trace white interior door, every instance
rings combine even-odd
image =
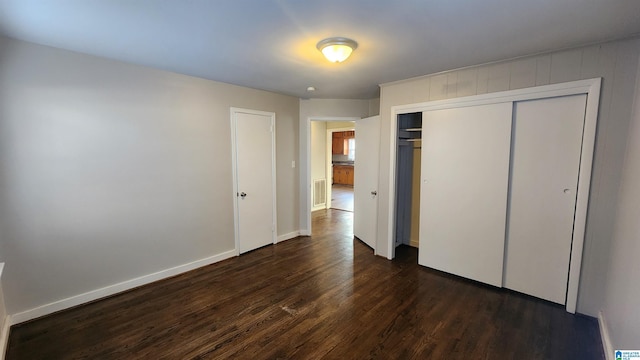
[[[506,248],[504,286],[511,289],[565,305],[576,200],[586,101],[586,94],[519,102],[514,104],[514,136],[513,140],[510,203]]]
[[[377,237],[376,238],[377,210],[377,200],[378,182],[379,162],[380,116],[375,116],[355,121],[355,133],[356,155],[354,169],[354,235],[375,250]]]
[[[500,103],[487,105],[429,111],[423,112],[420,209],[419,264],[496,286],[502,286],[503,264],[510,148],[512,103]]]
[[[232,109],[232,127],[234,136],[236,209],[236,243],[240,254],[266,245],[274,243],[276,231],[275,200],[275,146],[273,129],[275,117],[274,113],[266,113],[248,110]]]

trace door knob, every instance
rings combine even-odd
[[[371,195],[376,196],[377,195],[377,191],[373,190],[375,191],[371,191]]]
[[[245,192],[241,192],[240,195],[240,196],[243,200],[247,195]]]

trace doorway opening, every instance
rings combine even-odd
[[[355,129],[355,122],[340,123],[327,123],[327,149],[331,148],[330,157],[326,157],[328,162],[327,166],[331,168],[329,172],[331,179],[331,200],[328,207],[332,209],[354,212],[354,169],[356,152]]]
[[[377,217],[377,196],[378,192],[380,121],[379,115],[366,118],[319,118],[311,117],[307,118],[307,157],[308,171],[305,171],[304,190],[308,189],[309,193],[304,198],[307,205],[305,210],[309,231],[304,235],[311,235],[312,227],[311,214],[313,210],[318,211],[322,210],[328,213],[334,212],[331,199],[339,200],[333,195],[332,186],[336,181],[334,170],[340,161],[347,162],[353,162],[353,168],[349,168],[349,173],[342,175],[353,178],[352,184],[337,184],[347,186],[353,193],[353,211],[338,211],[353,214],[353,235],[368,245],[375,253],[377,237],[376,229]],[[334,132],[342,132],[342,141],[335,144],[342,149],[334,160],[333,147]],[[335,121],[351,121],[345,125],[341,126]],[[318,172],[324,170],[321,178],[313,176]],[[321,199],[324,194],[324,202],[318,200],[318,196],[314,196],[314,191]],[[314,145],[323,142],[323,134],[325,147]],[[324,156],[324,163],[316,160]],[[358,155],[354,154],[357,142]],[[324,132],[316,129],[325,127]],[[323,195],[321,189],[326,189]]]
[[[310,130],[310,157],[311,201],[312,206],[310,212],[329,209],[334,209],[346,211],[353,211],[353,187],[355,152],[355,121],[324,119],[311,119]]]

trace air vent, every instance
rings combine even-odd
[[[318,207],[326,204],[326,179],[316,179],[313,183],[313,207]]]

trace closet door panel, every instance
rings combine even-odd
[[[419,264],[500,287],[502,283],[511,129],[512,102],[497,104],[429,111],[423,113],[421,172]]]
[[[514,103],[514,124],[510,198],[506,249],[504,287],[561,304],[565,304],[574,219],[586,100],[586,94],[560,97]]]

